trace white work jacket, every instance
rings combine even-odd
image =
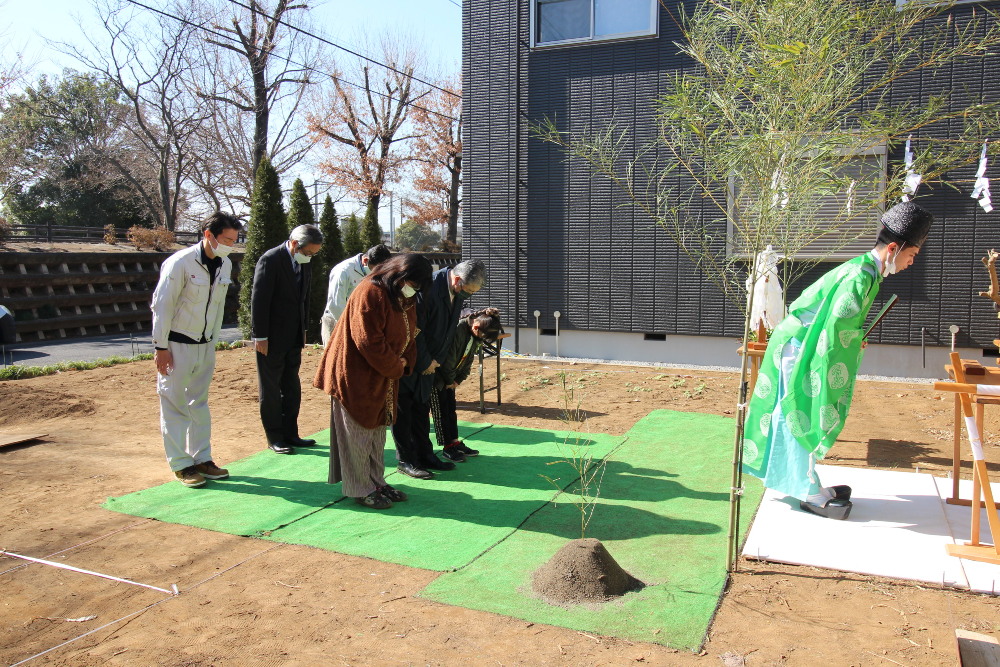
[[[214,342],[222,326],[226,296],[231,282],[232,261],[228,257],[224,257],[213,284],[210,269],[201,261],[202,251],[200,243],[172,254],[161,266],[159,281],[152,298],[151,307],[153,316],[152,339],[155,348],[167,348],[168,335],[173,330],[196,341],[204,339],[208,342]]]

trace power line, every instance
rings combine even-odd
[[[369,88],[362,85],[334,75],[307,64],[301,63],[279,54],[271,53],[272,56],[302,69],[326,76],[333,80],[349,85],[380,97],[392,99],[390,95]],[[137,0],[125,0],[130,3],[184,24],[198,29],[234,43],[240,42],[230,35],[190,21],[184,18],[145,4]],[[458,118],[423,107],[413,102],[405,102],[403,106],[408,106],[445,119],[460,122]]]
[[[352,50],[314,33],[288,23],[281,19],[276,19],[278,23],[330,46],[341,50],[397,73],[411,78],[423,84],[456,97],[461,97],[461,95],[415,76],[399,70],[394,67]],[[261,12],[253,6],[248,6],[243,4],[238,0],[227,0],[232,4],[248,10],[256,14]],[[449,0],[454,4],[460,7],[454,0]]]
[[[460,8],[463,6],[454,0],[447,0],[452,4]]]

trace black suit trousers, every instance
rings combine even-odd
[[[392,434],[395,442],[398,460],[422,468],[433,454],[433,445],[430,439],[430,405],[420,400],[418,394],[407,390],[401,383],[399,391],[399,412],[395,423],[392,428]]]
[[[288,444],[299,437],[297,421],[301,402],[301,387],[299,377],[302,349],[297,346],[285,351],[270,349],[268,355],[256,354],[259,390],[260,416],[269,443],[284,442]]]

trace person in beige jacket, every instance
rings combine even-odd
[[[216,211],[202,224],[203,237],[198,244],[175,253],[161,265],[158,284],[152,298],[154,360],[157,371],[157,391],[160,401],[160,422],[167,462],[178,480],[187,487],[201,487],[210,479],[225,479],[229,473],[213,463],[211,448],[211,420],[208,405],[208,392],[215,365],[215,344],[222,325],[227,291],[231,283],[232,262],[228,257],[236,242],[243,225],[233,217]]]

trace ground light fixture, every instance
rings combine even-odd
[[[536,356],[540,356],[540,324],[539,319],[542,311],[536,309],[532,312],[536,320]]]
[[[559,319],[561,315],[560,311],[554,311],[553,315],[554,315],[556,326],[555,325],[556,341],[556,357],[560,357],[559,348]]]

